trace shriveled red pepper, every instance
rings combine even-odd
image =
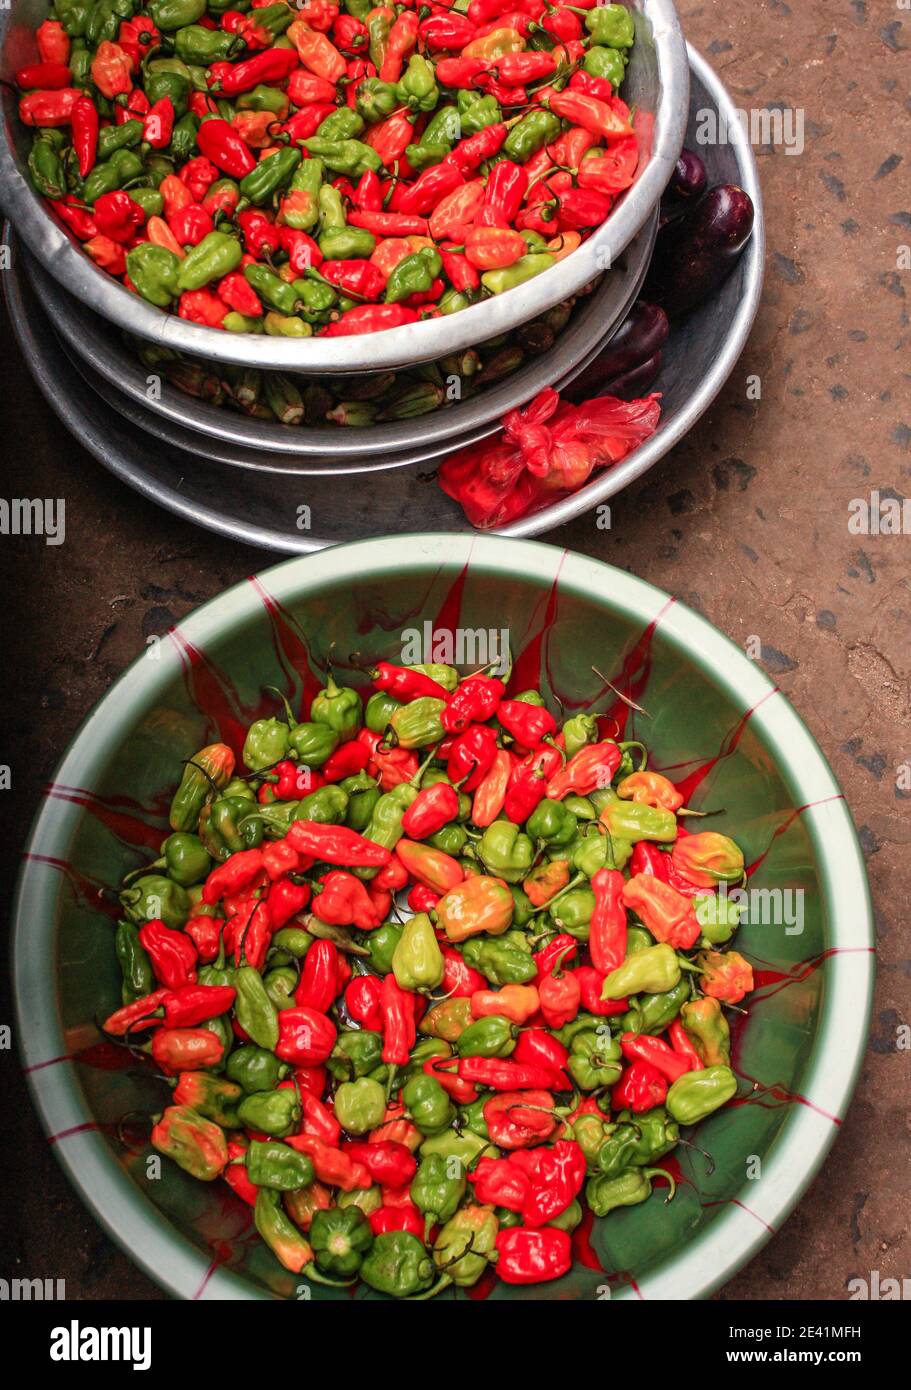
[[[301,1132],[318,1138],[331,1145],[338,1145],[341,1135],[341,1127],[332,1110],[316,1095],[299,1085],[296,1087],[302,1112]]]
[[[491,1142],[498,1147],[513,1150],[527,1148],[551,1138],[557,1127],[557,1117],[553,1114],[554,1100],[549,1090],[531,1089],[501,1092],[484,1103],[483,1112]]]
[[[460,1057],[458,1072],[461,1077],[497,1091],[516,1091],[528,1089],[551,1089],[561,1078],[553,1070],[536,1063],[520,1063],[506,1058],[471,1056]]]
[[[228,1012],[234,1003],[236,992],[232,986],[188,984],[170,990],[161,1005],[166,1026],[170,1028],[190,1028]]]
[[[234,854],[224,863],[216,867],[208,876],[203,888],[203,902],[213,906],[223,897],[241,892],[252,884],[263,870],[263,855],[259,849],[248,849]]]
[[[162,1018],[158,1012],[170,991],[167,987],[163,987],[122,1007],[109,1016],[102,1025],[104,1032],[116,1037],[126,1036],[143,1028],[161,1028]]]
[[[546,1225],[567,1208],[580,1192],[586,1175],[586,1160],[580,1145],[572,1140],[559,1139],[552,1147],[517,1151],[507,1160],[528,1177],[529,1185],[520,1210],[525,1225],[534,1228]]]

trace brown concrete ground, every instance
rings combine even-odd
[[[586,517],[548,538],[634,571],[691,603],[739,643],[758,635],[764,664],[809,723],[840,778],[860,831],[877,907],[880,956],[873,1029],[854,1105],[825,1169],[784,1228],[720,1296],[727,1299],[845,1299],[850,1278],[910,1274],[909,1052],[896,1049],[897,1028],[911,1021],[911,954],[907,916],[910,793],[897,784],[898,768],[910,758],[911,605],[909,535],[856,535],[847,528],[851,498],[909,493],[911,422],[908,385],[908,271],[900,270],[901,246],[911,242],[907,109],[911,16],[889,0],[770,0],[760,5],[680,2],[686,34],[715,64],[743,108],[777,104],[804,110],[806,150],[795,158],[778,149],[760,152],[770,238],[766,288],[758,324],[740,365],[710,414],[650,478],[615,501],[609,535]],[[144,643],[209,596],[270,562],[270,557],[191,528],[141,500],[105,473],[48,414],[20,359],[4,357],[6,495],[66,496],[68,536],[63,548],[8,537],[2,540],[4,722],[0,761],[12,764],[14,787],[1,800],[9,821],[2,843],[3,882],[10,885],[26,824],[68,736]],[[11,1065],[4,1078],[4,1253],[0,1275],[64,1276],[71,1298],[161,1298],[86,1214],[54,1164]],[[755,373],[761,380],[761,401],[747,400],[746,379]]]

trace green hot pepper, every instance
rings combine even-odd
[[[645,949],[628,958],[615,970],[606,977],[602,989],[602,999],[617,999],[640,993],[661,993],[672,989],[680,980],[680,965],[676,954],[670,945],[663,943]]]
[[[684,1073],[669,1089],[666,1102],[668,1112],[679,1124],[690,1125],[697,1123],[726,1103],[735,1095],[737,1087],[736,1077],[728,1066],[717,1064],[701,1070]]]
[[[431,748],[446,735],[440,719],[447,701],[429,696],[422,696],[396,710],[391,717],[390,725],[398,744],[406,749]]]
[[[462,1032],[457,1041],[457,1050],[461,1056],[504,1057],[509,1056],[515,1049],[518,1029],[509,1019],[496,1015],[489,1015],[475,1020]]]
[[[181,929],[190,916],[190,901],[185,889],[164,876],[152,874],[142,876],[120,894],[120,900],[128,920],[137,923],[159,920],[172,929]]]
[[[288,1145],[275,1140],[265,1141],[252,1140],[246,1152],[245,1161],[249,1178],[254,1185],[281,1191],[295,1191],[310,1185],[314,1178],[313,1164],[309,1158]]]
[[[364,1213],[356,1204],[316,1211],[309,1234],[317,1267],[325,1273],[348,1278],[357,1273],[365,1256],[374,1242],[374,1235]]]
[[[363,716],[363,707],[361,698],[353,688],[338,686],[330,673],[326,686],[313,700],[310,713],[314,722],[326,725],[342,737],[352,738],[361,726]]]
[[[443,1225],[434,1242],[433,1258],[439,1270],[458,1287],[469,1287],[477,1283],[488,1267],[495,1250],[500,1223],[489,1207],[468,1205],[459,1210]]]
[[[415,1125],[424,1136],[432,1136],[442,1132],[450,1126],[455,1117],[456,1112],[445,1090],[435,1078],[419,1073],[408,1079],[402,1093],[402,1100]]]
[[[706,996],[684,1003],[680,1012],[682,1023],[706,1067],[722,1064],[730,1065],[730,1033],[728,1024],[718,1000]]]
[[[406,257],[396,265],[388,278],[384,297],[387,303],[395,303],[414,293],[428,291],[442,269],[442,259],[434,247],[422,247],[420,250]]]
[[[273,766],[286,757],[290,743],[290,732],[287,724],[275,718],[255,720],[249,727],[243,749],[242,757],[245,765],[252,771],[259,771]]]
[[[392,966],[396,981],[402,989],[427,993],[435,988],[442,982],[444,971],[444,960],[429,916],[425,913],[418,913],[405,924],[399,941],[394,950],[392,961]]]
[[[496,939],[486,939],[482,936],[471,938],[462,944],[461,951],[466,963],[479,971],[496,987],[512,983],[523,984],[535,979],[537,971],[532,955],[530,943],[525,931],[511,930]]]
[[[441,1155],[431,1155],[422,1159],[410,1187],[410,1193],[413,1203],[424,1213],[428,1232],[432,1225],[444,1223],[454,1216],[466,1192],[467,1179],[460,1165],[453,1165]],[[459,1170],[453,1175],[454,1167]]]
[[[553,142],[560,133],[561,125],[559,119],[550,112],[542,109],[537,109],[529,112],[512,127],[503,147],[503,153],[508,159],[521,163],[525,163],[546,145]]]
[[[688,977],[681,980],[669,990],[655,993],[647,992],[636,995],[630,1002],[630,1008],[622,1020],[624,1031],[640,1034],[656,1034],[662,1032],[677,1016],[692,993]]]
[[[243,254],[240,241],[228,233],[213,231],[188,252],[181,264],[178,276],[178,287],[181,292],[201,289],[213,281],[224,277],[239,266]]]
[[[344,1130],[352,1134],[364,1134],[375,1128],[382,1122],[386,1107],[385,1089],[378,1082],[362,1075],[358,1080],[342,1082],[337,1088],[334,1099],[335,1116]]]
[[[600,1032],[580,1032],[572,1040],[567,1067],[577,1086],[585,1092],[613,1085],[620,1077],[622,1070],[622,1057],[620,1045],[606,1027]]]
[[[382,1066],[383,1037],[380,1033],[365,1029],[340,1032],[326,1065],[331,1075],[337,1079],[345,1081],[366,1076]]]
[[[226,1063],[226,1075],[231,1081],[235,1082],[247,1093],[274,1091],[280,1081],[289,1071],[287,1064],[283,1063],[272,1052],[258,1046],[246,1044],[231,1052]]]
[[[633,16],[623,4],[607,4],[598,6],[588,11],[585,20],[585,26],[595,43],[617,49],[628,49],[633,46],[635,34]]]
[[[293,1132],[301,1119],[301,1109],[295,1090],[288,1088],[265,1092],[257,1092],[246,1095],[238,1106],[238,1116],[242,1125],[274,1137],[281,1138]]]
[[[360,1267],[360,1277],[368,1285],[379,1292],[400,1297],[416,1295],[430,1288],[434,1277],[434,1267],[422,1242],[414,1235],[405,1231],[379,1233]]]
[[[265,989],[260,973],[251,966],[245,964],[236,971],[234,984],[236,991],[235,1010],[238,1022],[250,1039],[260,1047],[273,1052],[278,1042],[279,1028],[277,1012]]]
[[[589,1206],[597,1217],[602,1217],[618,1207],[636,1205],[645,1201],[651,1194],[651,1177],[658,1176],[670,1177],[662,1169],[632,1167],[614,1177],[600,1175],[589,1179],[586,1185],[585,1194]],[[674,1185],[670,1178],[672,1189],[672,1196]]]
[[[122,1003],[128,1004],[151,993],[155,987],[154,976],[150,960],[139,940],[139,929],[134,922],[123,920],[118,923],[115,934],[115,951],[122,975]]]
[[[240,181],[241,197],[256,205],[261,206],[270,200],[273,195],[288,184],[301,161],[301,153],[299,149],[288,146],[259,161],[255,168]]]
[[[502,879],[508,883],[517,883],[527,876],[534,859],[535,849],[532,839],[519,831],[519,826],[507,820],[497,820],[486,828],[477,846],[477,853],[490,874]]]

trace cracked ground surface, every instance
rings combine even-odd
[[[726,389],[689,437],[642,482],[614,500],[609,534],[587,516],[547,538],[633,571],[691,604],[744,648],[749,642],[821,743],[846,793],[865,851],[877,913],[879,969],[871,1036],[853,1107],[824,1169],[782,1230],[718,1296],[727,1299],[845,1299],[851,1278],[907,1276],[911,1267],[911,1181],[908,1096],[911,1053],[896,1046],[911,1018],[911,937],[907,916],[911,781],[899,771],[911,758],[911,537],[849,531],[849,503],[872,492],[904,499],[911,479],[908,300],[911,275],[901,249],[911,241],[907,106],[911,15],[888,0],[776,0],[752,6],[682,0],[678,7],[688,38],[712,60],[742,108],[780,105],[804,110],[806,148],[800,157],[760,150],[769,246],[764,298],[753,336]],[[11,884],[27,822],[69,736],[144,643],[201,602],[271,561],[267,554],[216,539],[152,507],[104,472],[51,418],[20,359],[5,357],[7,493],[67,498],[67,545],[55,548],[7,537],[0,549],[4,578],[5,762],[12,763],[14,788],[4,796],[3,882]],[[54,1163],[11,1062],[6,1062],[6,1189],[3,1276],[64,1277],[70,1298],[162,1298],[89,1218]],[[761,401],[746,399],[750,374],[761,378]]]

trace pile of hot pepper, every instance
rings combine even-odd
[[[566,257],[605,220],[617,195],[631,184],[639,158],[628,106],[617,96],[634,39],[633,17],[623,5],[543,0],[411,0],[373,6],[369,0],[309,0],[299,7],[280,0],[54,0],[53,15],[37,29],[39,60],[19,70],[20,118],[36,130],[28,165],[33,182],[94,261],[148,301],[206,326],[295,337],[373,332],[448,313],[519,285]]]
[[[717,831],[686,832],[681,794],[666,776],[648,769],[644,745],[610,738],[610,717],[578,713],[559,726],[536,689],[514,692],[488,670],[462,677],[447,665],[400,666],[379,661],[368,698],[330,678],[300,722],[285,702],[284,717],[258,718],[247,731],[240,772],[227,744],[209,744],[185,763],[158,860],[127,877],[115,945],[123,973],[123,1004],[104,1024],[105,1033],[151,1061],[173,1090],[151,1133],[151,1143],[198,1180],[224,1180],[251,1209],[257,1230],[284,1268],[318,1282],[354,1282],[397,1297],[422,1297],[494,1276],[512,1285],[558,1280],[572,1265],[572,1235],[588,1206],[597,1217],[648,1200],[654,1180],[675,1188],[661,1161],[692,1126],[732,1099],[736,1091],[724,1005],[737,1005],[754,986],[750,964],[730,946],[740,913],[719,886],[743,881],[744,855],[733,840]]]

